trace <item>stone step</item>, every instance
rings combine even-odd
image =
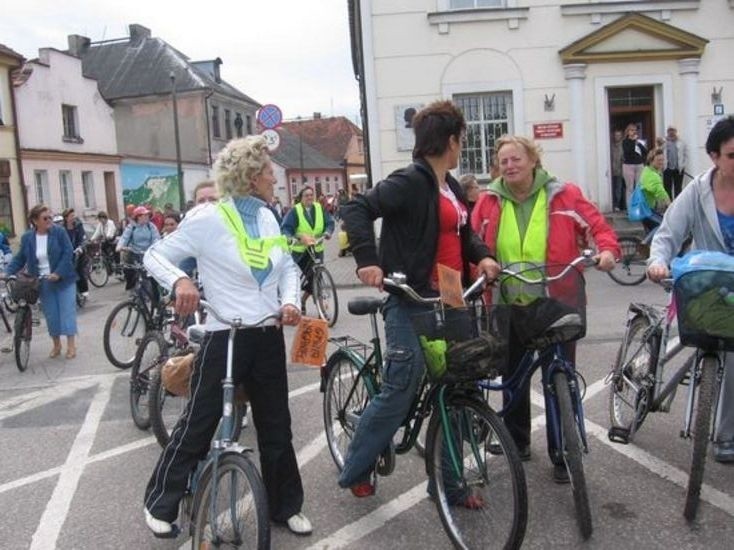
[[[642,237],[646,234],[644,228],[640,222],[633,222],[629,221],[626,212],[609,212],[604,214],[606,220],[613,228],[618,235],[634,235]]]

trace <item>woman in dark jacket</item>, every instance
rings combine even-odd
[[[491,279],[496,278],[500,268],[468,223],[468,207],[460,185],[448,172],[457,167],[466,125],[462,113],[449,101],[439,101],[431,104],[414,116],[413,123],[416,138],[412,164],[393,173],[364,195],[356,195],[341,211],[358,269],[356,274],[364,284],[382,289],[383,275],[395,272],[404,272],[410,285],[423,296],[437,296],[437,268],[439,263],[466,274],[469,261]],[[377,457],[388,445],[408,411],[424,372],[423,353],[411,322],[411,315],[426,310],[408,299],[393,293],[383,307],[387,346],[380,392],[364,410],[348,451],[339,481],[340,487],[349,488],[356,497],[364,497],[375,493],[369,478]],[[379,255],[375,242],[373,220],[383,218]]]
[[[76,284],[77,292],[86,297],[89,289],[88,282],[86,275],[86,267],[88,262],[88,258],[84,251],[84,243],[87,240],[83,225],[80,220],[76,218],[75,212],[73,208],[69,208],[62,212],[63,222],[63,226],[66,230],[71,242],[74,258],[75,268],[78,276]]]
[[[53,359],[61,354],[61,335],[67,336],[67,350],[66,357],[70,359],[76,356],[75,336],[77,332],[75,290],[76,274],[73,263],[73,250],[67,232],[53,223],[49,209],[43,204],[32,207],[29,216],[32,226],[22,237],[19,249],[7,269],[7,275],[14,275],[23,268],[32,277],[44,276],[40,284],[40,297],[49,333],[53,341],[53,347],[49,355]]]
[[[626,202],[625,204],[629,205],[632,192],[639,181],[648,152],[644,142],[639,139],[636,124],[630,123],[626,128],[625,133],[625,137],[622,142],[623,158],[623,163],[622,167],[625,184]]]

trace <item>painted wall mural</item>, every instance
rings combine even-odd
[[[167,166],[123,163],[120,168],[123,188],[123,199],[125,204],[144,204],[162,210],[166,203],[170,203],[177,207],[180,203],[178,183],[175,166]]]

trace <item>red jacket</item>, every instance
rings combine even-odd
[[[608,250],[617,258],[621,257],[616,235],[597,208],[584,197],[580,189],[572,183],[561,183],[552,179],[546,186],[549,203],[549,220],[546,264],[568,264],[579,255],[580,250],[584,248],[596,248],[597,252]],[[484,241],[492,253],[496,255],[496,243],[501,211],[501,197],[494,192],[490,191],[481,195],[472,212],[471,223],[474,230]]]

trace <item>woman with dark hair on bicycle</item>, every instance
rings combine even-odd
[[[276,181],[265,141],[262,137],[249,136],[232,141],[219,153],[214,168],[222,199],[217,203],[208,202],[190,210],[175,232],[154,244],[144,256],[144,265],[162,285],[175,291],[175,308],[180,315],[191,315],[198,307],[199,293],[194,282],[177,266],[184,258],[195,257],[207,301],[225,318],[241,318],[244,324],[253,324],[268,315],[280,315],[280,322],[273,319],[265,322],[263,327],[238,330],[234,344],[233,375],[235,387],[242,384],[250,399],[257,436],[262,475],[268,498],[271,520],[285,524],[295,534],[311,534],[311,523],[301,512],[304,498],[302,485],[292,441],[285,348],[282,325],[296,325],[300,322],[298,269],[291,257],[287,242],[267,204],[272,198]],[[152,474],[145,495],[145,520],[156,536],[171,536],[189,475],[207,452],[222,411],[221,381],[225,377],[229,327],[210,316],[206,320],[207,333],[195,361],[190,385],[191,398]]]
[[[477,230],[503,266],[520,263],[534,265],[566,265],[578,256],[581,242],[585,247],[592,237],[597,247],[598,269],[606,271],[613,269],[620,252],[615,233],[595,206],[588,201],[576,185],[559,181],[540,166],[540,151],[533,141],[525,137],[504,135],[494,144],[501,177],[491,183],[487,192],[480,196],[472,215],[472,226]],[[513,437],[523,460],[530,460],[530,389],[529,381],[522,392],[514,397],[514,406],[504,417],[505,424]],[[553,474],[555,480],[560,483],[568,482],[568,474],[559,451],[550,447],[553,438],[548,436],[548,451],[554,465]],[[511,372],[517,367],[526,350],[520,345],[512,345],[514,334],[511,340],[510,366]],[[575,358],[575,342],[565,344],[567,360],[573,362]],[[505,395],[505,405],[510,397]]]
[[[61,335],[67,336],[67,350],[66,357],[70,359],[76,356],[75,336],[77,332],[75,284],[77,276],[73,263],[73,250],[67,231],[53,223],[53,218],[49,209],[45,205],[39,204],[30,209],[29,217],[32,227],[22,236],[19,249],[7,269],[6,274],[11,277],[24,268],[31,277],[46,277],[39,283],[40,298],[49,334],[53,341],[53,347],[49,355],[53,359],[61,354]]]
[[[330,239],[335,227],[334,221],[330,213],[315,199],[314,188],[306,186],[299,192],[296,205],[286,214],[281,225],[282,234],[299,241],[291,247],[294,259],[302,273],[306,274],[302,287],[301,306],[301,312],[305,315],[305,305],[307,300],[313,292],[312,288],[313,284],[311,273],[312,261],[310,255],[307,251],[307,247],[314,244],[320,238]],[[315,246],[316,257],[323,260],[324,245],[322,243]]]
[[[87,267],[89,260],[84,250],[84,245],[87,239],[82,222],[76,216],[73,208],[68,208],[62,212],[63,222],[63,226],[66,230],[71,242],[74,253],[75,260],[75,267],[78,276],[76,284],[78,293],[85,297],[88,296],[89,286],[86,275]]]
[[[714,165],[691,181],[670,205],[652,242],[647,272],[649,279],[658,281],[671,276],[668,267],[673,258],[678,254],[688,236],[693,236],[693,249],[723,252],[734,256],[734,117],[730,116],[715,123],[706,141],[706,150]],[[720,462],[734,462],[734,370],[734,354],[727,353],[725,374],[720,396],[716,422],[717,431],[714,435],[714,458]]]
[[[364,284],[382,289],[383,277],[394,272],[405,273],[408,284],[423,296],[437,296],[437,265],[443,264],[467,275],[469,262],[477,264],[480,271],[493,280],[501,268],[491,257],[488,249],[472,231],[467,218],[468,206],[460,185],[449,172],[457,167],[467,125],[461,112],[451,101],[437,101],[418,112],[413,119],[415,138],[412,164],[394,172],[366,193],[354,195],[351,201],[342,206],[341,213],[358,268],[357,275]],[[386,448],[408,412],[424,373],[423,353],[411,321],[411,314],[422,312],[425,308],[398,294],[391,294],[383,307],[387,350],[383,367],[381,389],[363,412],[348,451],[339,481],[341,487],[350,489],[355,496],[363,497],[375,494],[370,478],[378,455]],[[379,256],[376,248],[373,221],[382,218]],[[463,504],[472,507],[478,505],[467,501]]]

